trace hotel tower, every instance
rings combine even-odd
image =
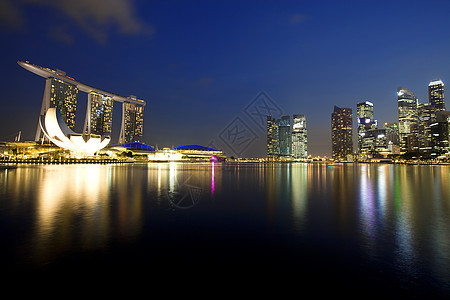
[[[112,119],[114,102],[118,102],[122,103],[122,121],[119,139],[119,143],[137,142],[141,140],[143,135],[143,113],[146,102],[133,96],[124,97],[89,86],[78,81],[66,75],[66,73],[58,69],[54,70],[18,60],[18,64],[27,70],[47,79],[46,80],[41,109],[34,141],[38,141],[43,140],[42,119],[49,108],[57,108],[65,124],[72,130],[75,128],[75,119],[77,108],[77,100],[79,91],[88,93],[88,97],[86,113],[83,129],[83,135],[86,140],[92,136],[106,136],[110,137],[112,132]]]

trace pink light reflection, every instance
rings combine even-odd
[[[215,188],[215,163],[213,160],[211,163],[211,195],[214,196]]]

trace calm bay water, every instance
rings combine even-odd
[[[17,169],[0,171],[0,207],[1,267],[11,272],[45,274],[67,270],[103,270],[112,274],[119,271],[146,270],[168,274],[186,274],[190,269],[216,279],[232,272],[231,278],[290,278],[305,288],[307,283],[338,284],[343,287],[350,285],[375,292],[395,290],[409,295],[448,296],[450,291],[450,166],[423,166],[380,164],[348,164],[334,166],[318,163],[241,164],[201,163],[161,163],[156,164],[96,165],[19,165]]]

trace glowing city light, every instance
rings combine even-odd
[[[58,112],[57,108],[49,108],[45,114],[44,127],[41,121],[42,130],[47,138],[56,145],[64,149],[69,150],[83,156],[89,156],[102,149],[108,145],[110,141],[110,137],[103,137],[96,135],[88,136],[86,141],[82,134],[78,134],[72,131],[64,122],[60,116],[60,114],[58,119]]]

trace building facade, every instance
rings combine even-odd
[[[352,108],[340,108],[334,105],[334,110],[331,116],[332,142],[332,155],[333,159],[338,160],[348,160],[349,156],[353,155],[353,147],[352,124]]]
[[[429,103],[418,103],[418,132],[417,136],[418,148],[419,153],[424,154],[430,154],[433,148],[433,142],[431,129],[431,125],[436,122],[436,115],[437,111],[435,107]]]
[[[122,143],[140,142],[142,138],[143,132],[143,116],[144,106],[133,103],[123,102],[122,121],[122,126],[119,139],[119,143],[124,144]]]
[[[444,83],[440,80],[434,80],[429,83],[428,88],[429,103],[433,106],[438,110],[445,111],[444,87]]]
[[[307,136],[306,119],[305,115],[301,114],[294,114],[293,117],[292,136],[291,134],[292,142],[292,157],[295,159],[307,159]]]
[[[268,159],[272,159],[278,157],[279,153],[278,136],[278,124],[276,120],[271,116],[267,116],[267,157]]]
[[[363,140],[369,137],[369,132],[373,130],[377,129],[377,123],[374,119],[374,110],[373,103],[368,101],[357,103],[357,122],[358,128],[357,126],[358,139],[357,143],[358,147],[358,152],[361,153],[366,152],[369,150],[367,147],[363,147],[368,143]]]
[[[385,122],[384,125],[384,127],[386,135],[386,139],[388,144],[399,145],[399,133],[398,124],[394,122]]]
[[[417,152],[419,147],[418,146],[418,102],[417,98],[414,93],[407,89],[402,87],[397,88],[398,104],[399,135],[401,153],[412,152]]]
[[[291,154],[291,135],[290,116],[288,115],[284,115],[278,121],[278,130],[279,148],[279,152],[280,156],[290,156]]]
[[[40,116],[43,116],[49,108],[57,108],[62,118],[70,129],[75,129],[75,122],[78,94],[78,89],[76,85],[70,83],[58,78],[50,77],[46,79]],[[43,133],[41,127],[42,120],[39,118],[35,136],[35,141],[40,141],[43,137]]]
[[[432,123],[430,127],[431,127],[431,132],[433,148],[431,151],[431,156],[437,157],[437,156],[445,154],[450,152],[450,111],[438,111],[436,114],[436,122]]]
[[[89,135],[92,134],[100,135],[111,136],[112,131],[112,127],[113,107],[114,102],[111,97],[100,94],[98,93],[92,92],[88,94],[88,101],[85,125],[85,134]]]

